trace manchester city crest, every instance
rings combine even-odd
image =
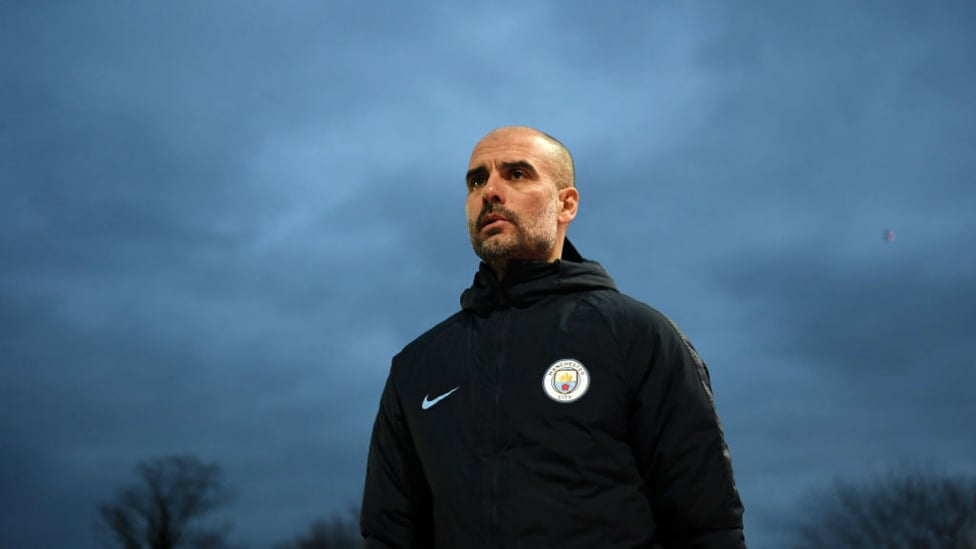
[[[544,392],[552,399],[558,402],[571,402],[581,397],[586,393],[589,383],[589,374],[586,368],[578,361],[574,359],[560,359],[548,367],[542,381]]]

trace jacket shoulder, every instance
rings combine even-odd
[[[670,331],[674,324],[669,318],[660,311],[646,303],[626,294],[610,290],[594,292],[590,297],[592,305],[602,314],[609,323],[633,329],[655,331]]]
[[[465,311],[458,311],[446,319],[424,332],[409,343],[394,357],[393,364],[395,368],[415,363],[425,355],[440,340],[445,337],[449,337],[456,334],[456,330],[464,327],[466,315]]]

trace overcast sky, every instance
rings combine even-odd
[[[132,467],[143,458],[185,452],[220,464],[237,497],[224,514],[240,547],[262,549],[302,533],[311,521],[359,504],[369,433],[393,353],[455,310],[478,265],[463,227],[464,174],[471,149],[483,133],[507,124],[533,125],[561,139],[575,155],[582,204],[569,235],[584,256],[600,261],[625,291],[675,318],[708,363],[745,507],[746,536],[752,548],[774,548],[801,495],[841,477],[856,479],[919,463],[976,475],[976,246],[976,11],[969,2],[580,2],[465,4],[461,2],[0,2],[0,334],[0,548],[93,547],[94,506],[134,479]]]

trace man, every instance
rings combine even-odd
[[[654,309],[620,293],[599,263],[584,260],[565,236],[579,204],[571,156],[561,143],[540,131],[524,127],[503,127],[488,134],[475,147],[468,167],[466,213],[471,242],[482,263],[472,285],[461,296],[462,310],[410,343],[394,358],[373,430],[361,521],[367,548],[744,548],[741,504],[704,364],[676,326]]]

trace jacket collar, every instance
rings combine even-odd
[[[482,262],[471,286],[461,294],[461,305],[463,309],[485,314],[493,310],[515,307],[525,307],[550,295],[598,289],[616,289],[615,283],[598,262],[584,259],[570,241],[566,237],[561,258],[553,262],[537,261],[511,261],[507,267],[504,280],[499,281],[490,267]]]

